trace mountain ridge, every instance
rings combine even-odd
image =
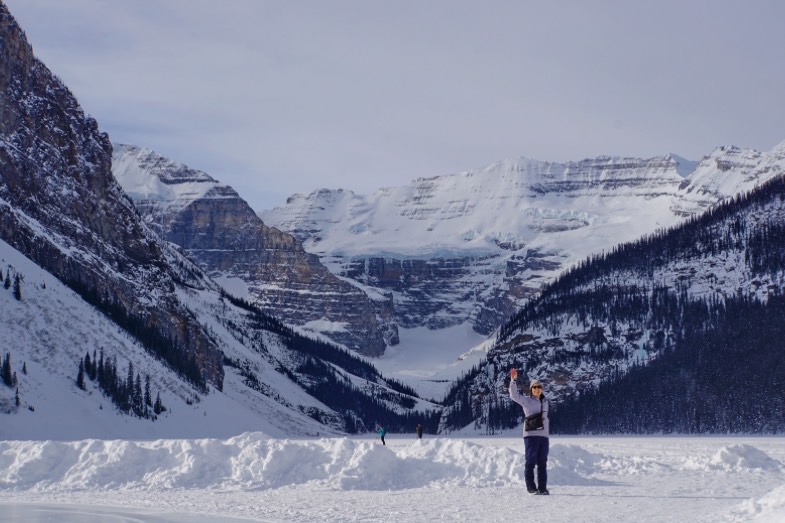
[[[424,325],[435,329],[469,322],[477,333],[490,334],[549,281],[584,258],[662,228],[670,227],[785,171],[785,156],[778,147],[767,153],[735,147],[718,147],[698,162],[685,161],[672,154],[646,159],[604,156],[564,164],[526,159],[499,161],[485,167],[449,175],[415,179],[407,186],[382,188],[368,197],[345,190],[322,190],[290,196],[285,206],[258,212],[264,222],[287,231],[302,241],[306,250],[317,255],[333,273],[394,296],[395,320],[405,329]]]
[[[181,247],[209,274],[231,288],[234,294],[252,301],[268,314],[280,317],[291,324],[307,328],[312,325],[328,325],[319,333],[359,353],[374,356],[382,354],[386,345],[397,343],[396,326],[385,320],[386,299],[372,299],[361,290],[330,273],[313,254],[307,253],[296,238],[264,223],[234,189],[213,179],[209,175],[163,157],[150,150],[128,145],[118,145],[113,152],[113,174],[129,195],[145,221],[160,237]]]
[[[493,430],[516,424],[519,412],[505,398],[509,368],[522,369],[521,386],[535,377],[544,383],[553,404],[568,403],[563,426],[584,431],[657,431],[716,432],[782,429],[776,369],[785,364],[780,335],[782,323],[770,321],[780,315],[785,282],[785,173],[761,185],[677,226],[616,247],[613,251],[589,258],[556,279],[500,329],[486,359],[454,385],[445,414],[447,431],[473,422]],[[748,380],[732,374],[736,366],[763,380],[751,394],[762,407],[749,411],[729,405],[727,390],[746,386]],[[591,400],[619,406],[619,416],[594,411]],[[642,390],[661,396],[650,409],[641,409],[647,400]],[[660,393],[656,379],[669,384],[668,392]]]
[[[3,382],[0,386],[0,429],[4,438],[134,437],[219,435],[230,436],[238,431],[259,430],[278,435],[314,435],[365,431],[382,417],[392,427],[412,424],[414,419],[433,425],[435,405],[378,372],[372,365],[327,342],[303,334],[228,293],[175,245],[158,237],[111,174],[112,146],[108,136],[82,110],[73,94],[33,54],[30,44],[4,4],[0,0],[0,252],[2,275],[11,279],[15,288],[0,295],[0,305],[8,322],[0,323],[3,345]],[[297,243],[292,237],[276,231],[282,242]],[[160,394],[165,410],[151,399]],[[246,216],[259,221],[249,209]]]

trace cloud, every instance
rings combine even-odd
[[[401,185],[416,177],[456,172],[519,156],[559,162],[606,154],[647,157],[672,152],[694,159],[725,143],[767,149],[783,139],[785,73],[778,65],[785,38],[777,23],[785,17],[785,3],[763,0],[741,6],[731,1],[660,2],[653,4],[622,2],[447,1],[382,3],[357,1],[270,2],[247,0],[137,0],[128,3],[97,0],[6,0],[44,62],[69,85],[84,107],[116,141],[148,146],[232,185],[257,209],[281,205],[288,194],[336,186],[367,194],[384,185]]]

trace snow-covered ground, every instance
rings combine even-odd
[[[527,495],[523,483],[523,441],[511,432],[501,437],[429,437],[419,440],[409,434],[388,434],[386,447],[371,438],[281,439],[251,432],[227,439],[131,441],[124,440],[28,441],[0,441],[0,520],[7,522],[56,521],[63,522],[229,522],[240,518],[269,522],[370,521],[455,521],[478,522],[517,520],[560,522],[694,522],[785,521],[785,440],[781,437],[552,437],[549,467],[551,497]]]

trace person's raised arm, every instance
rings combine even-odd
[[[516,383],[518,375],[517,369],[513,368],[510,371],[510,375],[509,394],[511,399],[515,402],[523,406],[523,397],[519,391]]]

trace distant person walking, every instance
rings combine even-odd
[[[416,432],[418,439],[422,439],[423,432],[423,428],[421,424],[418,424],[416,427]]]
[[[386,445],[385,440],[386,431],[384,427],[380,425],[377,425],[377,431],[379,434],[383,445]]]
[[[529,388],[530,395],[523,395],[519,392],[516,381],[518,376],[517,369],[511,369],[510,374],[511,378],[509,388],[510,399],[522,406],[525,416],[523,433],[525,452],[525,480],[528,492],[531,494],[548,495],[547,482],[547,462],[549,450],[549,403],[543,393],[542,384],[536,379],[531,381]],[[537,481],[535,484],[534,473],[535,466],[537,470]]]

